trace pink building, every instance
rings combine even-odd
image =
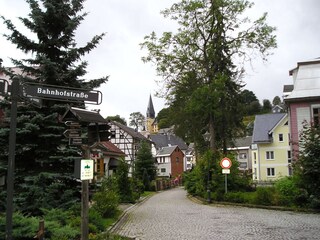
[[[284,86],[284,101],[288,107],[291,138],[291,140],[294,157],[299,149],[298,142],[299,144],[299,135],[303,128],[303,122],[307,122],[309,124],[320,124],[320,58],[318,58],[310,61],[298,62],[297,67],[289,71],[289,75],[293,77],[293,85],[288,85]]]

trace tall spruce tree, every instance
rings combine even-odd
[[[150,190],[150,182],[155,179],[156,175],[156,170],[154,158],[153,158],[150,145],[146,141],[142,141],[139,147],[136,158],[135,163],[135,177],[136,177],[143,182],[145,189],[146,190]]]
[[[16,28],[12,21],[1,16],[9,32],[3,35],[25,53],[32,53],[32,57],[24,59],[11,59],[14,66],[19,68],[22,73],[18,76],[21,84],[28,82],[85,89],[94,89],[107,81],[107,77],[91,80],[82,79],[86,73],[87,62],[80,59],[95,48],[103,37],[104,33],[93,37],[85,46],[78,46],[75,37],[75,32],[87,14],[83,10],[83,0],[27,0],[30,10],[28,17],[19,17],[20,20],[30,32],[34,33],[36,39],[30,39]],[[71,179],[73,171],[73,161],[75,156],[79,157],[79,149],[68,146],[68,142],[63,136],[65,127],[59,120],[60,116],[67,110],[67,103],[55,101],[43,101],[43,108],[38,108],[22,99],[23,105],[19,103],[16,134],[17,138],[16,155],[16,193],[22,192],[26,199],[35,198],[45,196],[44,191],[49,188],[38,188],[29,186],[33,189],[41,189],[41,193],[32,192],[33,196],[25,196],[29,185],[40,182],[32,179],[38,178],[39,173],[47,172],[51,174],[40,176],[44,179],[47,175],[48,181],[44,181],[51,186],[51,188],[52,195],[47,197],[57,198],[62,197],[57,192],[72,188],[76,192],[75,183]],[[6,166],[8,153],[8,139],[9,129],[5,123],[0,130],[0,166]],[[10,118],[10,98],[1,101],[1,108],[5,110],[6,118]],[[1,69],[13,78],[17,73],[6,69]],[[62,203],[51,198],[51,203],[58,203],[48,207],[58,207]],[[69,193],[67,201],[72,201]],[[84,107],[83,102],[77,105]],[[53,191],[52,186],[57,186]],[[27,180],[28,184],[24,184]]]
[[[252,22],[246,15],[246,10],[252,7],[253,3],[241,0],[219,0],[215,1],[199,0],[181,0],[162,12],[164,16],[176,22],[179,26],[176,33],[165,31],[159,39],[154,32],[147,36],[141,46],[149,51],[143,59],[144,62],[151,62],[155,64],[157,72],[163,79],[163,88],[160,95],[166,98],[168,104],[172,106],[173,119],[181,137],[188,137],[190,141],[201,144],[202,135],[205,131],[209,131],[211,136],[210,143],[211,149],[216,150],[221,148],[226,149],[227,141],[236,135],[238,129],[242,127],[242,107],[239,95],[243,86],[242,78],[244,71],[244,62],[255,57],[250,53],[258,53],[264,60],[270,54],[270,50],[276,47],[274,28],[265,23],[267,14]]]

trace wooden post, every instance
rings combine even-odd
[[[89,220],[88,222],[89,208],[89,180],[82,180],[82,185],[81,183],[82,188],[81,205],[81,240],[88,240],[89,232],[88,228]],[[84,158],[87,159],[91,158],[90,157],[90,149],[88,146],[85,150]]]

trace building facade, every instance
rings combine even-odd
[[[303,129],[303,124],[311,124],[320,125],[320,58],[309,61],[298,62],[297,67],[289,71],[289,75],[293,77],[293,85],[284,85],[284,101],[288,107],[290,127],[293,155],[294,157],[298,155],[299,151],[299,135]]]
[[[292,156],[291,152],[288,116],[286,113],[276,113],[272,114],[256,115],[252,140],[251,152],[253,176],[253,180],[258,182],[265,181],[273,181],[284,176],[288,176],[292,174],[291,164]]]

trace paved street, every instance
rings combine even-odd
[[[154,240],[201,240],[224,239],[244,240],[253,239],[270,239],[274,240],[279,239],[320,239],[320,214],[310,214],[291,212],[249,208],[217,205],[204,205],[196,203],[186,197],[186,191],[182,188],[178,188],[156,194],[144,202],[131,208],[124,217],[113,229],[115,233],[135,239]]]

